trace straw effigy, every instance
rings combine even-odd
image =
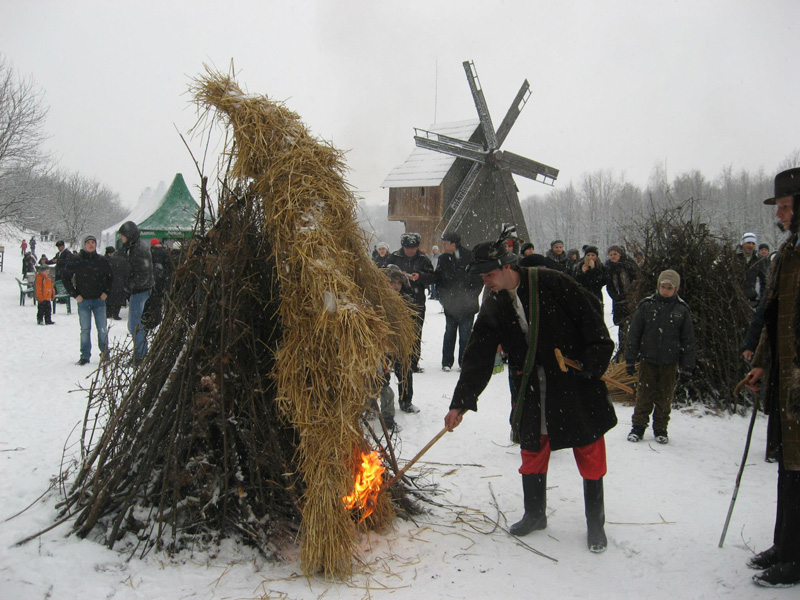
[[[224,537],[236,537],[275,557],[299,532],[302,567],[305,573],[347,578],[358,555],[358,527],[381,528],[395,515],[389,492],[378,496],[375,512],[365,521],[345,510],[343,497],[351,493],[363,452],[373,449],[361,426],[365,405],[378,395],[378,366],[387,355],[408,363],[414,340],[412,312],[369,258],[365,238],[355,219],[356,201],[345,181],[342,153],[314,138],[293,112],[263,96],[246,96],[230,77],[208,71],[191,85],[197,102],[204,112],[200,121],[226,127],[225,172],[220,184],[218,216],[209,229],[201,218],[196,236],[184,251],[165,305],[165,314],[143,363],[132,370],[126,348],[113,348],[111,360],[102,363],[90,385],[81,439],[81,459],[59,506],[59,523],[71,520],[74,533],[144,554],[152,548],[175,550],[204,547]],[[378,438],[372,438],[380,453],[384,450]]]
[[[301,560],[305,572],[339,577],[350,574],[356,539],[352,519],[342,508],[342,497],[351,491],[361,452],[367,447],[360,423],[365,401],[378,389],[377,366],[387,353],[408,357],[413,337],[411,314],[401,298],[392,291],[365,251],[366,240],[355,219],[355,199],[344,179],[344,164],[341,152],[313,137],[295,113],[263,96],[246,96],[229,76],[208,72],[192,85],[196,102],[225,124],[233,138],[231,176],[259,199],[270,238],[282,297],[279,311],[284,335],[275,354],[274,378],[277,384],[277,404],[299,433],[298,465],[306,487],[303,506]],[[383,495],[376,519],[387,518],[388,499]]]

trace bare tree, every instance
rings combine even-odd
[[[54,194],[52,198],[54,224],[52,229],[71,244],[77,245],[84,233],[99,234],[103,228],[116,221],[124,214],[124,210],[120,207],[117,195],[97,180],[90,179],[77,173],[62,175],[59,181],[54,182]]]
[[[4,56],[0,55],[0,223],[20,220],[26,203],[36,191],[25,184],[33,181],[36,168],[44,164],[46,160],[40,149],[42,143],[46,138],[43,127],[48,110],[43,101],[43,93],[31,79],[21,79]]]

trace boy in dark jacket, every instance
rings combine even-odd
[[[628,441],[637,442],[643,438],[652,411],[654,436],[657,442],[663,444],[668,443],[667,429],[674,392],[676,370],[682,382],[689,381],[695,365],[694,333],[691,312],[685,301],[678,296],[680,277],[674,270],[665,270],[659,275],[657,293],[641,302],[635,311],[628,334],[625,351],[626,370],[629,375],[633,375],[639,360],[639,386]]]

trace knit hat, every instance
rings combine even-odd
[[[746,243],[752,243],[756,244],[757,242],[757,235],[751,232],[745,232],[742,237],[741,242],[742,245]]]
[[[561,244],[563,247],[564,243],[562,240],[556,239],[551,242],[550,246],[551,250],[556,244]]]
[[[153,238],[150,242],[151,247],[160,244],[160,242],[157,238]]]
[[[658,278],[658,287],[660,287],[662,283],[668,283],[672,285],[677,291],[680,285],[680,276],[676,271],[667,269],[661,272]]]
[[[115,253],[116,249],[114,246],[107,246],[105,249],[105,253],[106,255]]]
[[[84,239],[83,242],[84,244],[88,242],[89,241],[93,241],[96,243],[97,241],[95,236],[91,235],[87,235]]]
[[[589,253],[593,253],[598,256],[599,256],[599,252],[597,247],[595,246],[587,245],[585,246],[584,247],[584,255],[588,254]]]
[[[760,250],[764,249],[768,250],[770,249],[769,245],[765,243],[762,243],[758,245],[758,250]]]
[[[520,249],[520,253],[523,254],[529,249],[534,249],[534,244],[530,242],[527,242],[522,245]]]
[[[388,250],[389,250],[389,244],[385,242],[379,242],[376,247],[377,249],[381,249],[382,248]]]
[[[615,251],[621,255],[625,254],[624,250],[621,246],[617,245],[612,245],[608,247],[607,253],[610,253],[611,251]]]

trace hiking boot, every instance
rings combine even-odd
[[[424,372],[424,369],[421,367],[417,365],[418,366],[413,366],[411,370],[412,370],[413,373],[419,374]]]
[[[764,570],[774,566],[779,563],[778,554],[778,548],[774,545],[761,553],[755,555],[748,560],[747,565],[750,569]]]
[[[81,357],[76,363],[76,365],[82,366],[88,364],[89,364],[90,360],[87,358],[85,358]]]
[[[778,563],[759,574],[753,576],[753,581],[757,584],[766,587],[776,588],[789,587],[796,585],[800,582],[800,563],[794,562],[786,562],[784,563]]]
[[[667,430],[654,430],[654,436],[657,443],[662,444],[667,444],[669,441]]]
[[[442,371],[446,372],[450,372],[452,367],[444,365],[442,367]]]
[[[50,320],[51,321],[45,321],[45,325],[53,325],[55,324],[54,321]]]
[[[406,413],[415,414],[420,412],[420,409],[416,407],[413,403],[409,402],[410,403],[402,404],[400,406],[401,410]]]
[[[644,427],[640,427],[634,426],[631,430],[626,439],[630,442],[639,442],[644,437],[645,429]]]

